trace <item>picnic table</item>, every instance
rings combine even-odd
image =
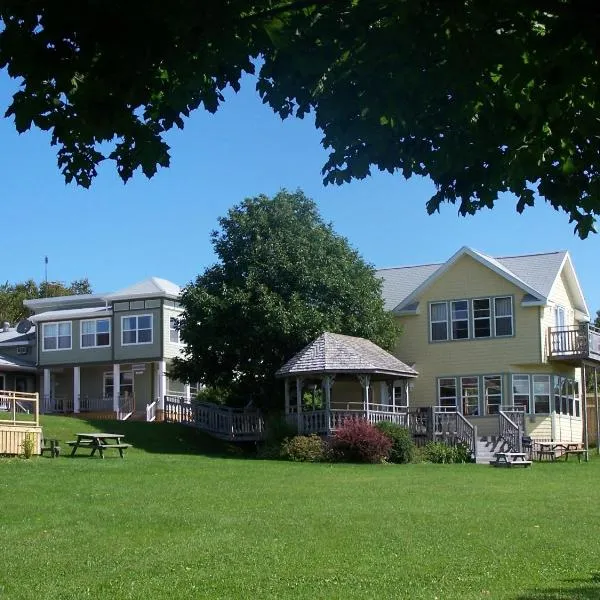
[[[586,451],[581,448],[581,444],[573,442],[552,441],[550,442],[539,442],[539,448],[538,456],[540,459],[544,456],[549,457],[552,461],[556,460],[558,451],[563,451],[560,456],[565,455],[565,460],[568,460],[569,454],[576,454],[581,461],[581,455]]]
[[[70,441],[66,443],[72,447],[71,456],[74,456],[79,448],[91,449],[90,457],[98,451],[101,458],[104,458],[104,451],[108,449],[113,449],[118,450],[121,458],[124,458],[124,450],[132,446],[123,442],[124,434],[106,433],[77,433],[77,441]]]
[[[532,461],[527,459],[526,453],[512,452],[498,452],[494,454],[495,460],[489,462],[492,466],[496,467],[505,466],[503,467],[521,466],[526,467],[532,465]]]

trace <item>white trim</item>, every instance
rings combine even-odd
[[[143,314],[125,315],[121,316],[121,346],[126,346],[147,345],[153,343],[153,314]],[[124,343],[123,340],[124,332],[125,332],[123,325],[124,320],[134,318],[136,319],[136,329],[129,329],[125,331],[129,331],[136,331],[136,340],[139,338],[138,333],[141,329],[137,326],[138,324],[138,318],[149,317],[150,319],[150,341],[138,342],[140,341]],[[145,327],[141,330],[147,330]]]
[[[469,256],[481,264],[487,267],[502,277],[541,301],[545,302],[547,299],[540,294],[540,292],[532,288],[513,274],[492,257],[488,257],[464,245],[447,261],[435,271],[409,295],[392,310],[396,313],[419,298],[423,292],[445,273],[463,256]]]
[[[63,351],[72,350],[73,335],[72,326],[72,321],[53,321],[55,322],[43,323],[42,326],[42,337],[41,352],[48,352]],[[65,336],[59,336],[59,325],[68,323],[70,331],[69,335],[70,343],[69,348],[58,348],[58,341],[59,337],[67,337]],[[45,348],[44,340],[48,337],[49,338],[51,336],[45,336],[45,329],[51,325],[57,325],[57,333],[55,337],[57,345],[57,348],[53,348],[51,349]]]
[[[449,313],[448,315],[449,307],[447,301],[441,301],[437,302],[430,302],[428,310],[429,326],[429,342],[439,342],[451,340],[450,332],[449,327]],[[445,320],[438,320],[434,321],[432,318],[432,306],[440,304],[445,305]],[[446,338],[434,339],[433,336],[433,326],[434,322],[436,324],[441,323],[445,323],[446,329]]]
[[[80,349],[84,350],[102,348],[106,348],[111,346],[112,338],[112,326],[111,319],[107,317],[92,319],[85,319],[80,321]],[[109,339],[108,344],[99,345],[96,343],[93,345],[83,346],[83,335],[91,335],[98,336],[97,325],[95,326],[95,330],[93,334],[88,333],[86,334],[83,333],[83,323],[92,322],[96,323],[99,321],[108,321],[109,328],[108,329],[108,333]],[[95,337],[95,342],[97,342],[97,337]],[[107,332],[101,332],[102,335]]]
[[[590,318],[589,309],[585,300],[582,289],[576,274],[569,252],[567,251],[565,255],[549,292],[548,298],[552,298],[556,286],[564,267],[568,264],[567,278],[570,284],[572,284],[575,289],[574,290],[579,297],[577,300],[579,300],[581,305],[584,309],[584,313],[588,320]],[[579,308],[573,305],[574,310],[579,310]]]
[[[180,322],[180,317],[173,316],[169,316],[169,343],[180,346],[184,345],[181,339],[181,333],[180,329],[176,328],[172,328],[171,323],[172,321],[176,321],[178,326]],[[177,333],[177,341],[173,341],[171,338],[171,334],[173,331]]]
[[[494,338],[505,338],[514,337],[515,335],[514,312],[513,297],[509,295],[504,296],[493,296],[493,328]],[[509,317],[506,315],[497,316],[496,311],[496,301],[499,300],[506,299],[507,297],[510,301],[510,308],[511,330],[510,334],[497,334],[497,319],[505,319]]]
[[[471,339],[470,308],[470,304],[468,299],[449,300],[449,320],[450,324],[449,339],[453,341],[460,340],[466,340]],[[454,337],[454,330],[453,326],[455,322],[464,322],[465,320],[467,323],[467,337]],[[466,303],[466,311],[467,313],[466,318],[458,319],[454,319],[454,303]]]
[[[482,340],[493,338],[493,326],[492,322],[493,318],[493,308],[492,303],[493,297],[483,297],[479,298],[471,298],[471,305],[472,335],[472,339],[477,340],[484,339]],[[479,301],[483,301],[488,300],[488,309],[489,313],[488,317],[475,317],[475,311],[474,302]],[[487,319],[489,326],[489,334],[486,336],[476,336],[476,330],[475,323],[476,321],[480,322],[485,320]]]

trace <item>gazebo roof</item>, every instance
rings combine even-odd
[[[402,377],[415,377],[419,374],[415,370],[372,342],[363,338],[325,332],[299,352],[275,373],[277,377],[284,377],[300,375],[317,374],[351,373],[356,374],[377,374]]]

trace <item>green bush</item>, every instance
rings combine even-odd
[[[296,462],[319,462],[325,459],[325,445],[322,439],[314,433],[308,436],[297,435],[290,439],[284,440],[281,447],[281,457]]]
[[[200,389],[197,394],[195,398],[196,401],[210,403],[220,405],[228,405],[228,393],[221,388],[215,387],[211,387],[207,386]]]
[[[26,433],[24,439],[21,443],[21,446],[23,450],[23,454],[24,458],[29,459],[33,456],[35,449],[35,437],[33,433]]]
[[[266,418],[265,425],[265,436],[263,441],[259,446],[257,450],[257,457],[263,459],[277,459],[281,458],[281,448],[284,440],[291,438],[296,434],[297,430],[296,426],[289,424],[282,415],[271,415]]]
[[[425,446],[424,453],[424,457],[426,461],[433,463],[442,463],[446,464],[471,462],[472,458],[469,450],[463,443],[453,447],[441,442],[430,442]]]
[[[383,434],[391,440],[392,446],[389,457],[390,462],[399,464],[410,463],[413,459],[415,447],[410,431],[406,428],[389,421],[381,421],[375,425]]]

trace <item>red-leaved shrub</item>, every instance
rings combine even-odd
[[[392,447],[392,441],[379,430],[364,419],[346,418],[340,428],[335,432],[331,444],[334,455],[340,460],[352,462],[378,463],[388,458]]]

